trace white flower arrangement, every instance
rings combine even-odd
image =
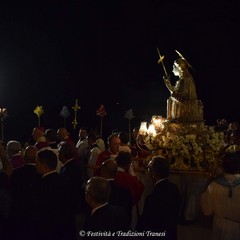
[[[171,168],[172,170],[181,171],[207,171],[211,172],[217,167],[221,158],[221,151],[224,146],[224,137],[223,133],[219,132],[215,132],[213,128],[202,125],[195,127],[194,131],[188,126],[181,126],[181,131],[178,130],[174,131],[163,131],[157,134],[155,138],[146,137],[145,142],[147,147],[152,150],[152,154],[150,157],[154,155],[158,155],[166,157],[170,160]]]

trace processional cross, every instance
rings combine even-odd
[[[164,54],[162,57],[158,48],[157,48],[158,53],[159,57],[158,64],[160,64],[161,63],[166,77],[167,75],[168,77],[168,73],[167,72],[163,61],[165,57],[164,58]]]
[[[76,129],[77,123],[78,125],[77,118],[77,111],[80,110],[80,106],[78,104],[78,99],[76,99],[75,101],[75,105],[71,108],[74,110],[74,121],[72,123],[73,125],[73,129]]]

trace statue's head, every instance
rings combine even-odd
[[[188,63],[182,58],[180,58],[174,61],[174,66],[183,71],[185,70],[183,69],[188,69]]]
[[[173,69],[172,73],[173,72],[175,76],[182,76],[183,73],[186,72],[184,73],[188,72],[188,65],[186,61],[184,59],[180,58],[176,60],[175,60],[173,65]]]

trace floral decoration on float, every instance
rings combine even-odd
[[[150,160],[154,156],[159,155],[163,157],[167,157],[170,161],[171,171],[186,172],[203,172],[212,173],[217,169],[221,162],[222,156],[222,150],[224,147],[224,136],[222,132],[215,132],[213,127],[206,126],[203,122],[195,123],[173,123],[159,116],[153,116],[151,122],[147,128],[147,122],[142,122],[139,131],[137,139],[139,146],[144,145],[149,149],[151,153],[146,160]]]

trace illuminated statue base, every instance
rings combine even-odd
[[[175,98],[171,97],[167,100],[167,119],[172,122],[191,123],[199,122],[203,121],[203,103],[199,100],[178,101]]]
[[[216,169],[219,164],[221,149],[224,145],[223,133],[215,132],[212,127],[205,126],[204,121],[197,122],[191,123],[179,123],[166,120],[163,124],[164,127],[159,131],[155,137],[145,137],[145,144],[152,152],[150,157],[160,155],[169,159],[172,171],[197,172],[212,172]]]

